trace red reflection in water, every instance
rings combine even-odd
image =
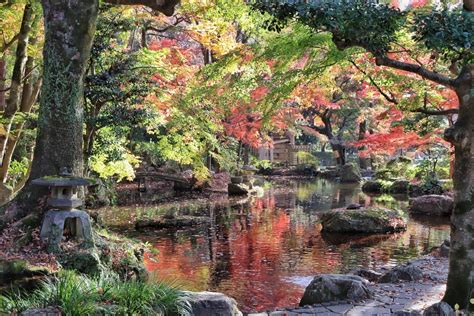
[[[301,208],[294,208],[295,201],[288,203],[288,195],[267,194],[264,198],[255,199],[252,203],[215,210],[214,217],[216,225],[200,229],[174,232],[158,238],[154,245],[159,254],[147,254],[145,260],[148,270],[156,273],[156,278],[176,280],[188,290],[208,290],[222,292],[235,298],[243,311],[256,311],[297,305],[304,291],[304,283],[291,282],[290,277],[294,280],[308,279],[318,273],[330,273],[358,266],[374,267],[386,264],[392,258],[405,249],[410,249],[410,256],[416,255],[419,250],[419,240],[434,239],[434,244],[443,239],[445,235],[441,234],[426,237],[426,226],[411,224],[406,233],[402,234],[359,238],[337,239],[332,236],[322,236],[314,218]],[[355,197],[359,199],[358,192],[352,193]],[[274,206],[283,204],[285,208]],[[345,204],[348,197],[343,197]],[[361,202],[370,203],[366,200]]]

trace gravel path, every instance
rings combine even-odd
[[[311,315],[330,316],[337,315],[360,316],[416,315],[424,309],[440,300],[444,294],[448,271],[448,259],[429,255],[410,261],[423,271],[423,279],[415,282],[372,284],[370,286],[374,294],[373,299],[355,302],[351,301],[341,301],[324,303],[312,306],[296,307],[264,312],[246,314],[249,316],[307,316]]]

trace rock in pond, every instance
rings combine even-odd
[[[340,174],[340,182],[343,183],[357,183],[361,181],[361,176],[360,171],[358,167],[352,164],[346,164],[341,167]]]
[[[303,296],[299,304],[301,306],[318,304],[319,303],[342,300],[353,300],[355,301],[370,298],[372,295],[368,287],[368,281],[358,276],[353,275],[331,274],[322,274],[316,276],[306,288]]]
[[[410,185],[409,181],[402,179],[398,179],[400,180],[395,180],[392,185],[391,185],[389,190],[391,194],[392,193],[396,194],[407,193],[408,191],[409,185]]]
[[[337,209],[323,213],[320,217],[321,223],[323,228],[323,232],[350,233],[383,233],[400,231],[406,229],[406,219],[401,211],[376,207],[370,208],[363,208],[355,210]]]
[[[242,312],[238,309],[236,301],[232,298],[225,295],[221,293],[213,292],[194,292],[184,291],[186,298],[190,305],[191,309],[191,315],[198,316],[241,316]]]
[[[362,190],[363,192],[372,193],[381,193],[383,189],[382,185],[380,182],[376,181],[368,180],[370,181],[366,181],[362,186]]]
[[[249,187],[245,184],[241,184],[229,183],[228,186],[228,194],[231,195],[247,195],[249,192]]]
[[[422,270],[413,263],[410,262],[405,264],[395,267],[381,276],[378,281],[380,283],[398,283],[404,281],[416,281],[422,279],[423,275]]]
[[[425,195],[414,198],[410,202],[409,212],[416,214],[431,215],[440,216],[447,216],[451,214],[454,206],[453,199],[452,197],[445,195]]]

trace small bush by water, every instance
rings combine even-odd
[[[64,315],[70,316],[89,315],[188,315],[190,309],[184,295],[177,288],[161,283],[147,283],[139,281],[123,281],[113,274],[104,274],[96,278],[91,278],[66,270],[60,272],[57,277],[42,282],[38,288],[31,293],[25,293],[17,292],[6,295],[0,295],[0,313],[19,313],[30,308],[43,308],[49,306],[58,307]]]

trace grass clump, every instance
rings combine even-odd
[[[50,306],[58,308],[65,316],[99,315],[189,315],[189,306],[183,294],[176,287],[160,283],[147,283],[139,281],[122,281],[114,274],[104,274],[95,278],[90,278],[65,269],[59,273],[57,277],[44,281],[31,293],[14,292],[7,295],[0,295],[0,313],[20,313],[30,308],[42,308]]]

